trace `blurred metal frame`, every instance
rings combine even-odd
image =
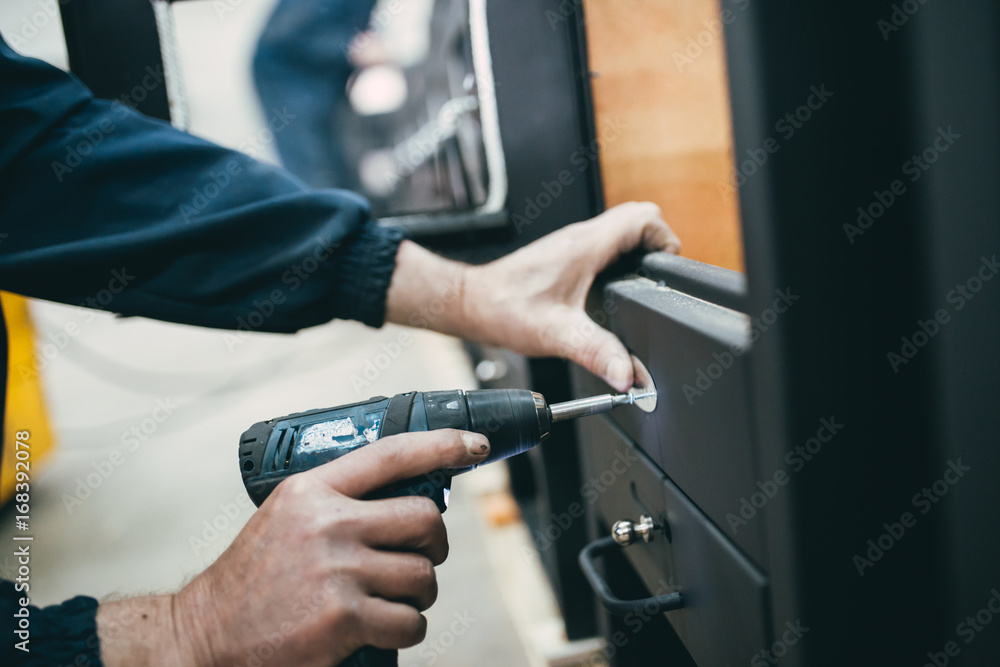
[[[384,221],[406,227],[413,236],[443,254],[479,263],[501,256],[568,223],[589,218],[604,209],[598,160],[587,160],[582,169],[572,156],[593,150],[594,134],[582,6],[566,14],[557,0],[524,0],[503,3],[469,0],[473,16],[481,25],[476,38],[489,37],[488,49],[480,48],[479,70],[493,64],[487,99],[480,99],[489,122],[498,122],[499,144],[490,150],[486,160],[494,173],[503,165],[503,187],[490,192],[489,206],[479,211],[408,216]],[[71,70],[100,98],[125,101],[144,114],[185,127],[183,97],[169,56],[173,47],[169,39],[161,41],[160,33],[168,23],[163,10],[174,0],[65,0],[60,5]],[[560,173],[572,170],[570,183],[559,183]],[[555,196],[550,193],[554,182],[560,188]],[[490,54],[491,63],[484,62],[483,52]],[[144,83],[152,78],[158,82],[154,87]],[[495,139],[496,127],[487,133]]]
[[[151,2],[142,0],[63,0],[59,5],[71,71],[99,98],[118,100],[126,99],[141,113],[170,122],[170,101],[165,83],[164,63],[161,51],[156,16]],[[142,96],[130,94],[137,86],[143,90]],[[145,78],[148,82],[151,76],[157,85],[143,84]]]

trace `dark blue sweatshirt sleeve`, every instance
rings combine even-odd
[[[95,99],[76,78],[42,62],[15,54],[0,38],[0,289],[38,298],[200,326],[290,332],[335,318],[359,320],[374,327],[383,324],[386,296],[402,234],[374,223],[366,200],[347,191],[311,189],[285,171],[195,137],[140,114],[123,104]],[[294,123],[294,109],[286,109],[284,122]]]
[[[96,613],[98,602],[90,597],[78,596],[60,604],[42,608],[22,603],[27,601],[26,594],[19,591],[11,581],[0,580],[0,613],[3,619],[0,626],[4,631],[4,641],[0,648],[0,664],[16,667],[47,667],[67,665],[85,665],[89,667],[101,667],[100,644],[96,626]]]

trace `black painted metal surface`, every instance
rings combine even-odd
[[[648,254],[641,263],[647,277],[663,285],[697,298],[705,300],[720,306],[741,312],[747,312],[747,287],[745,275],[739,272],[702,263],[683,257],[664,252]]]
[[[726,29],[741,207],[749,285],[749,313],[761,313],[778,289],[790,288],[802,299],[756,342],[749,360],[750,394],[761,476],[786,468],[786,454],[813,436],[820,418],[834,419],[844,427],[766,506],[768,569],[772,574],[773,627],[799,620],[812,629],[780,664],[996,664],[1000,657],[1000,632],[970,632],[966,618],[985,608],[999,575],[1000,455],[995,444],[1000,422],[1000,347],[1000,282],[981,282],[974,298],[963,297],[1000,248],[1000,99],[1000,8],[984,0],[961,3],[899,3],[852,0],[838,3],[752,2]],[[780,149],[755,168],[748,161],[769,137],[780,141]],[[971,468],[958,477],[957,461]]]
[[[652,413],[626,408],[615,410],[614,420],[729,537],[758,565],[766,561],[764,526],[754,506],[740,514],[744,503],[756,502],[760,480],[752,438],[750,409],[747,392],[746,352],[752,337],[752,325],[749,317],[642,278],[613,282],[605,288],[602,306],[608,314],[609,326],[649,369],[658,389],[657,409]],[[595,376],[575,368],[578,396],[607,392],[609,388]]]
[[[610,525],[619,519],[637,520],[640,513],[651,517],[666,530],[657,532],[651,542],[632,545],[622,552],[652,595],[681,592],[685,606],[666,615],[695,663],[703,665],[744,665],[768,638],[767,579],[661,470],[614,426],[614,415],[578,420],[577,427],[584,456],[585,482],[593,492],[591,510],[597,524]],[[625,625],[638,635],[657,615],[654,609],[626,616]],[[632,664],[661,664],[654,649],[632,657]]]
[[[170,111],[159,40],[152,4],[146,0],[60,0],[59,5],[67,46],[70,68],[97,97],[121,101],[150,116],[169,121]]]

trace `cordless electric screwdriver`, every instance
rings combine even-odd
[[[527,390],[507,389],[463,390],[403,393],[389,398],[379,396],[359,403],[298,413],[254,424],[240,437],[239,454],[243,482],[251,499],[258,507],[282,480],[328,462],[383,437],[402,433],[451,428],[481,433],[489,439],[492,451],[480,465],[505,459],[534,447],[547,438],[552,423],[610,411],[620,405],[635,404],[647,412],[655,407],[656,393],[650,381],[643,390],[634,388],[625,394],[607,394],[549,405],[541,394]],[[479,466],[467,468],[444,470],[408,480],[376,493],[371,497],[425,496],[432,498],[443,513],[446,509],[452,476]],[[396,652],[364,647],[341,664],[360,667],[396,665]]]

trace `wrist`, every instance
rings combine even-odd
[[[489,303],[494,293],[490,288],[490,264],[476,266],[466,265],[463,280],[463,287],[457,307],[457,317],[461,331],[460,336],[466,340],[487,344],[495,343],[495,332],[490,327],[484,314],[494,309]]]
[[[438,256],[410,241],[404,241],[400,246],[397,256],[397,264],[387,296],[386,321],[418,328],[422,328],[470,339],[474,337],[476,324],[471,318],[475,310],[470,308],[469,281],[479,268]]]
[[[226,652],[226,645],[219,630],[219,622],[205,576],[199,576],[178,592],[172,595],[171,609],[174,633],[182,660],[180,664],[208,667],[225,664],[231,656]]]
[[[97,633],[99,638],[101,662],[108,667],[149,667],[180,664],[208,667],[211,663],[198,656],[198,648],[190,636],[178,627],[177,604],[177,594],[138,597],[100,604],[97,611]]]

